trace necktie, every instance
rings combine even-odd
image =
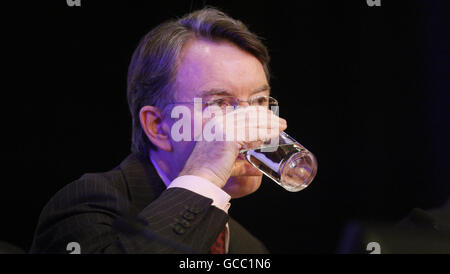
[[[218,237],[211,247],[210,250],[210,254],[225,254],[225,240],[226,226],[220,233]]]

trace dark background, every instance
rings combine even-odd
[[[180,16],[205,4],[216,6],[247,24],[251,30],[264,37],[271,54],[272,84],[275,97],[280,100],[280,115],[288,120],[288,132],[314,153],[319,160],[319,173],[310,187],[300,193],[288,193],[267,178],[258,192],[247,197],[232,201],[231,214],[276,253],[328,253],[336,251],[344,224],[352,220],[393,223],[404,217],[414,207],[431,208],[441,205],[449,195],[449,133],[450,1],[394,1],[382,0],[382,7],[368,7],[365,0],[351,1],[167,1],[82,1],[82,7],[68,7],[63,0],[42,3],[19,1],[14,4],[2,5],[2,13],[8,17],[2,43],[7,49],[3,50],[2,121],[2,182],[0,196],[0,239],[17,245],[25,249],[29,248],[41,209],[58,190],[84,173],[106,171],[118,165],[129,154],[131,123],[126,102],[126,74],[130,57],[140,38],[153,27],[164,20]]]

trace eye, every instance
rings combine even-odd
[[[260,97],[256,97],[252,99],[252,105],[265,106],[267,106],[269,101],[267,96],[258,96]]]
[[[214,105],[220,107],[226,107],[231,105],[230,102],[231,101],[227,98],[216,98],[218,99],[214,99],[208,102],[208,106]]]

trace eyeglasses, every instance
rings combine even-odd
[[[232,107],[236,108],[240,106],[244,103],[246,103],[250,106],[261,106],[269,108],[271,107],[278,106],[278,101],[274,98],[270,96],[257,96],[253,97],[248,100],[242,100],[237,98],[233,96],[216,96],[205,101],[202,101],[203,107],[204,108],[212,106],[216,106],[224,109],[228,107]],[[174,102],[167,105],[178,104],[183,104],[196,103],[194,102]]]

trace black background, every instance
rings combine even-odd
[[[288,120],[288,132],[314,153],[319,160],[319,173],[310,187],[300,193],[288,193],[267,178],[258,192],[247,197],[232,201],[231,214],[276,253],[330,253],[336,251],[344,224],[353,219],[393,223],[404,217],[414,207],[430,208],[441,205],[447,198],[450,190],[449,165],[449,133],[450,1],[396,1],[382,0],[382,7],[368,7],[365,0],[349,1],[163,1],[82,1],[82,7],[69,7],[62,1],[18,1],[14,4],[2,5],[6,29],[2,39],[3,49],[2,121],[2,182],[0,196],[0,239],[17,245],[25,249],[29,248],[41,209],[58,190],[84,173],[106,171],[116,166],[129,154],[131,123],[126,102],[126,74],[130,57],[140,38],[153,27],[167,19],[181,16],[206,4],[215,6],[247,24],[251,30],[264,37],[271,54],[272,86],[274,97],[280,100],[280,115]]]

